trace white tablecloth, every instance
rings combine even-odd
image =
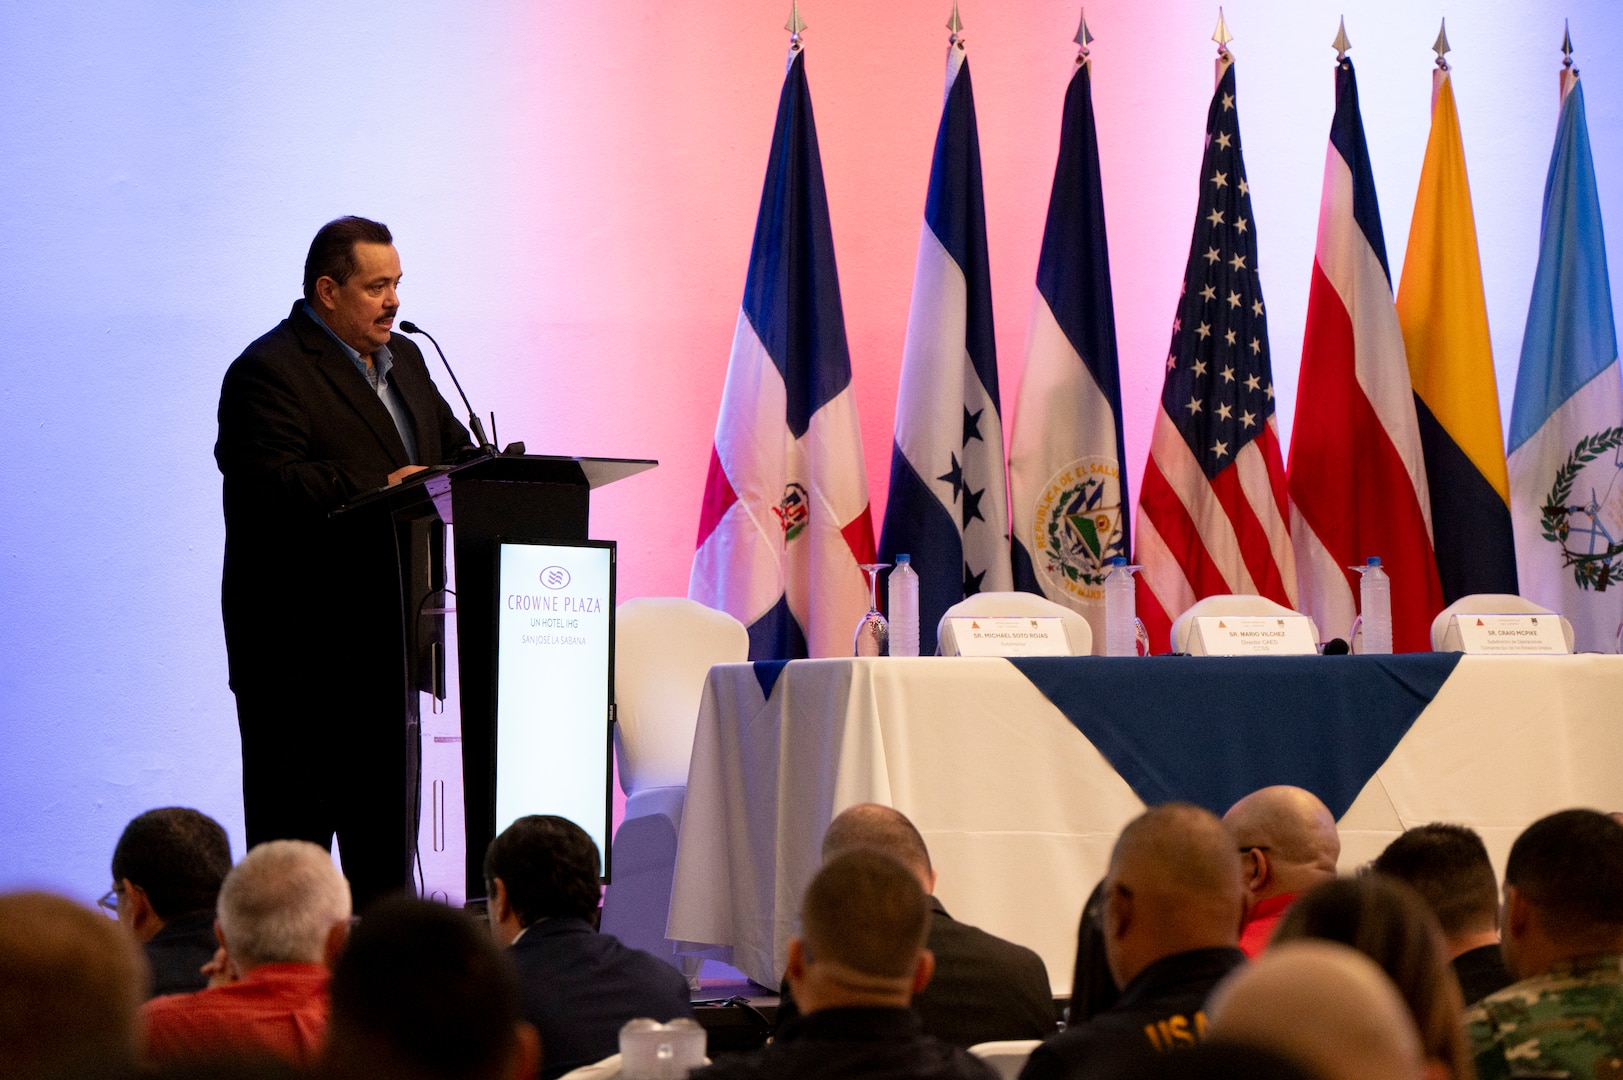
[[[682,823],[668,934],[694,953],[725,960],[759,983],[775,987],[781,977],[802,891],[819,864],[822,833],[836,812],[869,801],[895,806],[920,827],[939,875],[937,893],[953,917],[1030,947],[1042,955],[1057,993],[1070,991],[1078,915],[1087,894],[1105,871],[1116,834],[1144,805],[1097,750],[1027,679],[1002,659],[922,658],[796,661],[785,667],[768,699],[749,663],[714,667],[701,706]],[[1571,806],[1623,809],[1623,657],[1465,658],[1341,820],[1344,871],[1369,861],[1403,828],[1438,820],[1469,824],[1481,833],[1498,868],[1519,830],[1545,813]]]

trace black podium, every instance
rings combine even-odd
[[[590,491],[654,467],[658,462],[647,460],[487,454],[456,465],[427,470],[398,485],[366,493],[334,512],[334,516],[386,514],[391,518],[399,558],[403,671],[407,685],[402,731],[408,745],[408,775],[402,779],[411,832],[408,850],[415,850],[420,786],[418,691],[444,697],[444,652],[445,524],[453,525],[457,576],[456,613],[464,794],[466,894],[470,899],[484,895],[483,855],[496,830],[496,669],[494,657],[497,605],[495,569],[498,539],[577,541],[588,539]]]

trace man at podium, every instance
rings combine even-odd
[[[311,243],[304,270],[304,294],[278,326],[249,345],[227,370],[221,390],[215,456],[222,475],[225,530],[222,613],[241,738],[247,843],[302,838],[330,848],[335,833],[358,910],[379,895],[410,884],[416,822],[412,802],[418,749],[408,743],[406,718],[416,699],[407,682],[406,629],[421,597],[402,598],[397,533],[387,514],[328,516],[350,498],[450,460],[470,439],[434,385],[416,344],[392,332],[402,269],[386,225],[347,216],[324,225]]]

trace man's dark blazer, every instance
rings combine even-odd
[[[412,827],[408,779],[417,758],[408,743],[404,607],[394,526],[382,512],[334,521],[328,513],[356,494],[385,485],[390,472],[412,463],[391,416],[369,382],[332,336],[306,313],[300,300],[281,324],[254,342],[229,366],[221,388],[215,456],[223,478],[225,548],[221,599],[231,686],[236,695],[243,750],[244,800],[249,845],[273,838],[302,838],[326,844],[336,829],[358,908],[380,893],[409,882]],[[408,338],[391,335],[391,378],[412,417],[419,465],[445,463],[469,438],[429,378],[421,353]]]
[[[912,1009],[919,1017],[925,1033],[965,1049],[981,1042],[1046,1038],[1054,1034],[1057,1026],[1052,991],[1043,961],[1034,951],[952,919],[938,899],[930,897],[932,912],[926,946],[935,956],[935,973],[923,991],[913,997]],[[780,1031],[800,1014],[786,983],[782,986],[775,1029]]]
[[[523,1016],[538,1029],[542,1045],[542,1080],[550,1080],[580,1066],[590,1064],[618,1052],[618,1031],[629,1020],[646,1017],[663,1023],[693,1015],[687,981],[675,968],[647,953],[627,947],[612,935],[597,932],[588,921],[571,917],[555,917],[529,926],[508,951],[520,976]]]
[[[333,338],[306,313],[300,300],[280,325],[248,346],[227,370],[221,390],[216,460],[222,474],[226,537],[222,599],[232,689],[281,692],[306,687],[315,668],[356,670],[354,649],[378,643],[353,638],[398,626],[400,604],[390,531],[376,520],[366,526],[331,522],[326,515],[354,494],[385,485],[389,473],[411,463],[391,416],[373,388]],[[443,464],[470,440],[429,378],[420,350],[398,333],[390,337],[391,376],[413,419],[420,465]],[[379,650],[398,659],[397,635]],[[343,646],[348,656],[337,660],[329,652],[331,644]]]

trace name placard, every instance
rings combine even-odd
[[[1190,638],[1190,654],[1195,655],[1224,656],[1246,656],[1313,655],[1318,651],[1309,618],[1299,615],[1282,616],[1200,616],[1195,619],[1195,629]]]
[[[1560,617],[1554,614],[1495,614],[1468,613],[1452,616],[1444,642],[1444,651],[1461,651],[1472,655],[1565,654],[1569,653]]]
[[[972,657],[1049,656],[1071,655],[1062,617],[960,617],[954,616],[951,621],[959,655]]]

